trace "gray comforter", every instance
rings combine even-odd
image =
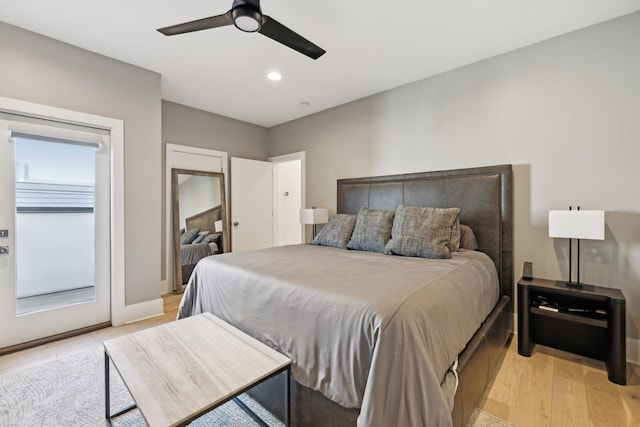
[[[293,359],[292,375],[300,383],[321,393],[345,407],[361,408],[358,426],[446,426],[451,424],[451,407],[440,385],[448,369],[498,300],[498,280],[494,264],[484,253],[469,251],[458,252],[449,260],[434,260],[394,256],[308,245],[296,245],[227,254],[204,259],[196,266],[179,309],[179,318],[209,311]]]
[[[205,257],[209,256],[213,254],[217,251],[217,245],[214,243],[194,243],[196,244],[180,245],[181,255],[181,264],[184,265],[196,264],[199,260]],[[211,248],[213,244],[214,248]]]

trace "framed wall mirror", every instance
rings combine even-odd
[[[219,173],[180,169],[173,168],[172,173],[172,192],[174,259],[174,291],[179,293],[183,291],[197,262],[204,257],[229,252],[229,231],[226,213],[224,174]]]

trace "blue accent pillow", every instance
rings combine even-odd
[[[210,231],[201,231],[195,239],[193,240],[192,244],[199,243],[203,242],[206,236],[210,234]]]

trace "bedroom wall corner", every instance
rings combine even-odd
[[[631,338],[627,338],[626,342],[627,356],[627,361],[636,364],[640,365],[640,340]]]
[[[307,151],[307,203],[327,207],[336,212],[336,179],[506,164],[514,164],[514,270],[518,279],[524,260],[533,262],[534,276],[555,279],[568,279],[567,241],[548,238],[547,217],[549,209],[567,209],[569,205],[606,210],[606,241],[584,241],[581,261],[583,281],[621,289],[627,300],[627,338],[636,341],[640,339],[640,312],[631,308],[640,305],[640,199],[635,196],[640,175],[636,160],[640,158],[637,117],[640,113],[640,11],[570,33],[271,128],[268,132],[270,156],[301,150]],[[628,356],[633,357],[636,346],[630,346]]]

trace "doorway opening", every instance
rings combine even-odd
[[[299,152],[269,158],[265,161],[237,158],[231,158],[231,217],[232,251],[239,251],[302,243],[304,242],[304,227],[300,221],[299,213],[305,204],[305,152]]]
[[[300,223],[300,210],[303,205],[302,182],[302,159],[294,159],[273,162],[273,240],[274,246],[279,246],[303,243],[304,236],[302,227]]]

